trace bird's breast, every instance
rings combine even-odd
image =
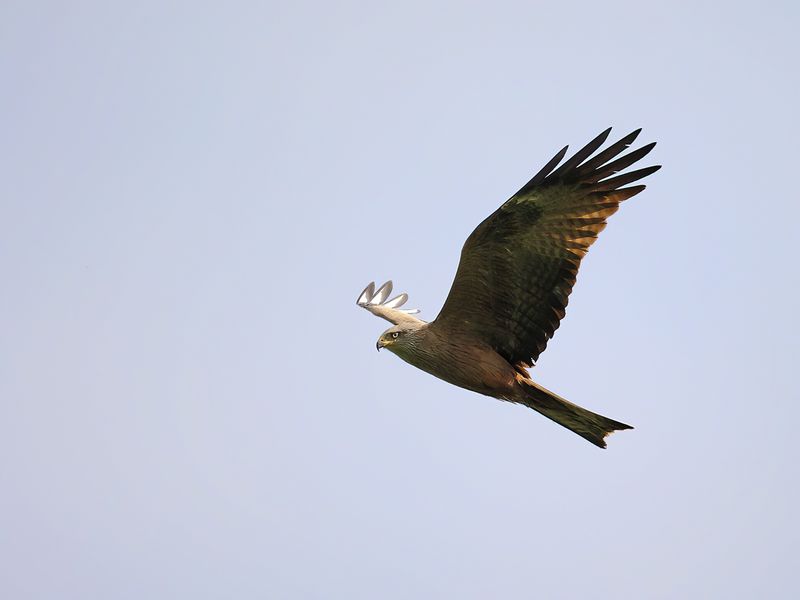
[[[406,352],[396,353],[407,362],[451,384],[493,397],[504,397],[513,391],[516,372],[512,366],[492,348],[483,343],[466,338],[455,338],[451,339],[433,338]]]

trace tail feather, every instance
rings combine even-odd
[[[533,409],[559,424],[569,429],[600,448],[606,448],[605,437],[614,431],[618,430],[633,429],[632,426],[613,420],[583,408],[562,398],[530,380],[518,382],[522,397],[514,400]]]

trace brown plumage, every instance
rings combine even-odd
[[[405,293],[386,302],[392,287],[389,281],[376,292],[372,283],[361,294],[358,304],[395,324],[378,340],[378,348],[385,347],[413,365],[455,385],[496,398],[526,405],[604,449],[606,434],[631,427],[574,405],[531,381],[528,371],[544,350],[563,317],[581,261],[621,202],[645,190],[645,185],[626,186],[660,169],[657,165],[613,176],[650,153],[655,142],[619,157],[639,135],[637,130],[592,157],[609,136],[610,127],[558,167],[567,152],[566,146],[521,189],[475,229],[465,242],[452,288],[437,319],[428,324],[412,316],[413,312],[398,308],[408,299]]]

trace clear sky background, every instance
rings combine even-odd
[[[798,472],[798,183],[798,3],[640,2],[295,2],[289,3],[5,2],[0,5],[0,593],[6,599],[279,598],[798,598]],[[659,141],[647,164],[664,164],[643,194],[623,205],[584,262],[564,323],[533,372],[537,381],[576,402],[637,427],[612,436],[605,452],[529,410],[456,389],[374,349],[384,323],[354,305],[366,282],[391,278],[433,320],[448,292],[462,243],[471,230],[567,143],[578,148],[611,124],[616,138],[643,126],[640,142]]]

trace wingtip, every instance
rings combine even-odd
[[[369,302],[374,295],[375,287],[375,282],[371,281],[364,289],[358,297],[357,302],[358,305],[363,305]]]
[[[630,146],[638,137],[642,131],[642,128],[638,128],[633,131],[627,135],[622,139],[627,146]]]
[[[402,293],[397,296],[385,302],[384,306],[388,308],[399,308],[407,302],[408,298],[408,293]]]
[[[393,288],[393,284],[391,280],[389,280],[379,287],[372,298],[372,302],[379,304],[383,304],[388,297],[391,293]]]
[[[597,142],[597,147],[598,147],[605,143],[609,136],[612,130],[612,127],[609,127],[603,131],[598,135],[596,137],[590,144]]]

